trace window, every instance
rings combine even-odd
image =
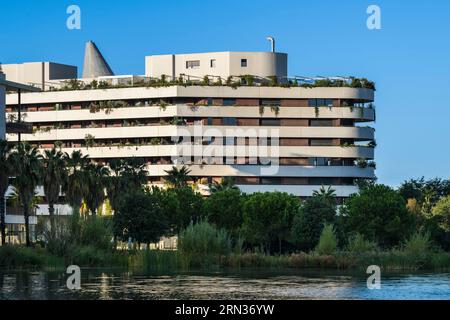
[[[280,120],[278,119],[261,119],[260,121],[260,125],[263,126],[280,126]]]
[[[236,118],[232,117],[224,117],[223,120],[223,125],[236,125]]]
[[[235,106],[237,102],[236,99],[223,99],[223,106]]]
[[[311,107],[321,107],[325,106],[332,107],[333,105],[333,99],[309,99],[308,101],[308,105]]]
[[[248,64],[247,59],[241,59],[241,67],[247,67]]]
[[[198,60],[194,60],[192,61],[186,61],[186,69],[196,69],[200,67],[200,61]]]
[[[261,105],[264,106],[281,106],[281,100],[279,99],[262,99],[261,101]]]
[[[333,139],[310,139],[310,146],[333,146]]]
[[[210,66],[211,68],[215,68],[216,66],[216,59],[211,59],[210,62]]]
[[[329,127],[333,126],[333,121],[331,120],[310,120],[310,126],[315,127]]]

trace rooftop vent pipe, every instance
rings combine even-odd
[[[275,53],[275,38],[272,36],[268,36],[266,39],[271,42],[271,52]]]

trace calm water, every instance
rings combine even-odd
[[[382,290],[367,290],[365,274],[354,274],[338,272],[306,270],[288,270],[273,272],[265,272],[250,270],[235,272],[166,274],[166,275],[90,270],[82,270],[82,289],[74,293],[66,289],[66,275],[62,273],[29,272],[21,273],[0,273],[0,299],[441,299],[450,300],[450,273],[434,274],[392,274],[382,276]]]

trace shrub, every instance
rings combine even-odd
[[[81,266],[93,267],[97,266],[108,265],[111,260],[111,254],[107,252],[102,250],[98,250],[96,246],[85,245],[83,246],[74,247],[71,258],[71,263]]]
[[[112,243],[113,235],[111,222],[110,218],[91,216],[81,222],[81,228],[80,245],[94,246],[98,250],[111,250],[113,247]]]
[[[4,246],[0,247],[0,269],[13,269],[36,268],[40,268],[45,265],[45,257],[39,249],[35,249],[22,247],[18,247],[9,245]]]
[[[365,239],[363,235],[362,235],[358,233],[356,235],[350,238],[347,247],[347,251],[353,254],[358,254],[376,251],[377,247],[376,243],[373,242]]]
[[[428,233],[416,232],[408,239],[404,242],[403,250],[408,254],[412,255],[413,256],[420,256],[429,252],[431,247],[430,234]]]
[[[206,266],[212,264],[217,263],[220,256],[228,254],[231,250],[231,243],[227,233],[225,230],[218,230],[211,224],[202,221],[196,224],[190,224],[185,230],[181,232],[178,245],[183,261],[185,267],[194,266]]]
[[[316,248],[316,252],[320,255],[331,255],[335,253],[337,248],[337,240],[334,229],[333,225],[328,224],[324,226],[322,233],[320,237],[319,242]]]

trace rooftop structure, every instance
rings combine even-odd
[[[93,78],[105,76],[113,76],[114,74],[110,67],[106,61],[98,48],[94,42],[90,41],[86,43],[84,63],[83,70],[83,78]]]
[[[286,53],[264,52],[215,52],[213,53],[178,54],[147,56],[145,60],[146,64],[145,75],[151,78],[161,78],[163,75],[175,79],[181,76],[186,75],[193,78],[202,78],[206,76],[213,78],[219,77],[223,79],[227,79],[231,76],[237,76],[251,75],[257,77],[265,78],[273,76],[283,79],[287,77],[287,65],[288,57]]]
[[[56,80],[77,78],[77,67],[68,65],[51,62],[27,62],[29,63],[11,64],[6,64],[2,65],[3,71],[5,74],[7,80],[36,87],[44,90],[49,89],[52,82]]]

